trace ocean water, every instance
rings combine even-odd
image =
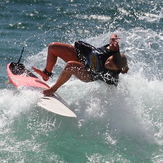
[[[113,163],[163,163],[163,52],[163,0],[157,0],[150,1],[144,0],[57,0],[53,1],[47,0],[1,0],[0,6],[0,81],[0,163]],[[6,85],[7,76],[5,68],[7,63],[18,60],[21,51],[24,46],[25,50],[21,61],[30,69],[33,65],[38,68],[43,69],[46,62],[47,47],[50,42],[57,41],[73,44],[77,40],[83,40],[97,47],[101,46],[108,43],[109,35],[115,31],[120,38],[119,43],[121,51],[126,54],[130,69],[128,73],[124,75],[120,75],[120,81],[117,88],[109,86],[102,82],[98,81],[90,83],[84,83],[73,77],[57,91],[69,105],[71,109],[76,113],[77,118],[71,118],[59,116],[49,112],[37,106],[36,104],[39,98],[37,93],[30,91],[16,89],[11,85]],[[56,67],[53,69],[54,75],[47,83],[51,85],[55,82],[64,65],[63,61],[58,59]]]

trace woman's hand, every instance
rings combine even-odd
[[[113,37],[115,38],[111,38],[110,41],[110,46],[117,46],[118,45],[118,41],[117,40],[121,38]]]
[[[127,65],[126,67],[122,69],[121,73],[124,74],[128,72],[129,68]]]
[[[110,46],[110,50],[115,51],[117,51],[119,49],[118,40],[119,39],[121,38],[118,38],[116,34],[114,32],[110,37],[110,41],[109,42]]]

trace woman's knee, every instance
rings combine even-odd
[[[81,64],[75,61],[68,61],[65,66],[64,70],[67,71],[71,72],[72,73],[77,72],[75,71],[80,71],[81,65],[78,64]]]
[[[68,61],[65,66],[65,70],[70,70],[71,68],[71,71],[74,67],[74,62],[72,61]]]
[[[75,49],[74,46],[73,46],[69,44],[58,42],[51,42],[48,46],[48,48],[52,48],[53,50],[53,48],[63,50],[67,49],[65,50],[74,50]]]
[[[52,42],[48,45],[48,49],[54,49],[56,46],[57,48],[58,42]]]
[[[83,66],[80,62],[72,61],[68,61],[65,66],[64,70],[65,72],[75,76],[79,79],[84,82],[89,82],[90,80],[90,74],[85,70],[84,65]]]

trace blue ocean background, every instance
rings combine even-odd
[[[52,1],[48,0],[1,0],[0,5],[0,96],[0,162],[4,163],[111,163],[163,163],[163,0],[157,0],[150,1],[144,0],[56,0]],[[43,70],[46,62],[47,49],[49,42],[65,42],[73,45],[76,40],[83,40],[97,47],[107,44],[111,33],[116,32],[120,38],[119,43],[121,51],[126,54],[130,69],[128,73],[124,75],[120,74],[120,81],[118,87],[109,86],[100,81],[88,83],[84,83],[73,77],[56,92],[69,104],[72,111],[76,112],[77,118],[72,118],[60,116],[47,111],[35,105],[39,99],[38,94],[32,91],[18,90],[11,85],[6,85],[7,76],[6,71],[6,64],[13,61],[18,61],[22,48],[25,48],[21,62],[30,70],[32,65]],[[53,70],[54,76],[47,82],[50,86],[55,82],[64,65],[63,61],[58,59],[56,67]]]

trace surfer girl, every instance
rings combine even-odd
[[[113,33],[110,37],[109,42],[110,43],[100,48],[96,48],[93,46],[87,43],[80,41],[75,42],[74,46],[72,45],[63,43],[55,42],[50,43],[48,47],[48,51],[45,69],[43,71],[38,69],[34,67],[31,68],[42,77],[44,81],[47,81],[52,74],[52,70],[54,66],[56,63],[58,57],[62,59],[66,62],[66,64],[58,78],[55,84],[48,89],[44,90],[43,89],[43,94],[47,96],[49,96],[53,94],[57,89],[69,80],[72,75],[73,75],[79,79],[84,82],[91,82],[97,80],[101,80],[109,84],[118,85],[119,73],[125,73],[129,70],[126,57],[123,53],[120,52],[118,43],[118,39],[117,34]]]

